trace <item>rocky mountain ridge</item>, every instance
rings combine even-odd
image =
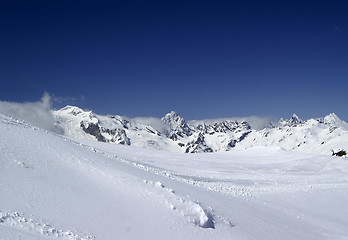
[[[212,124],[200,124],[196,126],[192,126],[183,118],[177,113],[173,111],[167,114],[161,119],[153,119],[150,121],[141,121],[117,115],[111,116],[106,116],[98,115],[90,111],[85,111],[77,107],[71,106],[67,106],[59,110],[53,111],[56,121],[56,125],[63,129],[65,135],[85,139],[93,139],[98,141],[149,148],[189,153],[228,151],[232,149],[242,149],[255,146],[279,146],[287,150],[301,151],[322,154],[330,154],[334,151],[337,151],[348,148],[348,126],[347,122],[340,120],[336,115],[332,113],[322,118],[315,119],[311,119],[304,121],[294,114],[290,119],[280,119],[277,124],[270,124],[265,128],[261,130],[255,130],[245,121],[237,121],[225,120],[216,122]]]

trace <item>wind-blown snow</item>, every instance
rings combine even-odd
[[[18,118],[23,119],[30,123],[45,129],[59,133],[63,133],[63,130],[55,125],[55,120],[53,115],[51,111],[51,96],[47,93],[45,93],[39,102],[29,102],[21,103],[4,101],[0,101],[0,113],[4,113]]]
[[[348,233],[347,223],[348,219],[348,159],[335,157],[286,151],[278,147],[253,147],[248,149],[206,154],[187,154],[154,150],[65,137],[44,130],[12,117],[0,114],[0,239],[158,239],[347,239]]]

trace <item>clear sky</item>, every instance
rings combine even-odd
[[[153,1],[20,1],[1,1],[0,8],[0,100],[17,102],[38,101],[45,91],[56,97],[55,107],[72,104],[103,114],[117,114],[131,117],[140,116],[160,117],[173,109],[187,119],[196,119],[256,115],[289,118],[293,112],[305,119],[311,117],[320,117],[334,111],[341,119],[348,120],[348,1],[305,1]]]

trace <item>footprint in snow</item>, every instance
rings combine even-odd
[[[156,188],[163,190],[162,193],[163,198],[165,198],[165,202],[169,205],[170,208],[187,218],[188,222],[192,223],[202,228],[207,228],[214,229],[215,227],[214,212],[211,208],[206,210],[199,202],[189,199],[189,197],[183,198],[178,197],[173,189],[165,187],[161,182],[155,182],[146,180],[145,183],[153,185]]]

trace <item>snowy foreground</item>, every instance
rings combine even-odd
[[[111,239],[283,239],[348,239],[348,160],[344,158],[314,155],[285,151],[280,148],[255,147],[244,150],[236,150],[228,152],[188,154],[159,151],[63,137],[38,128],[0,113],[0,239]]]

